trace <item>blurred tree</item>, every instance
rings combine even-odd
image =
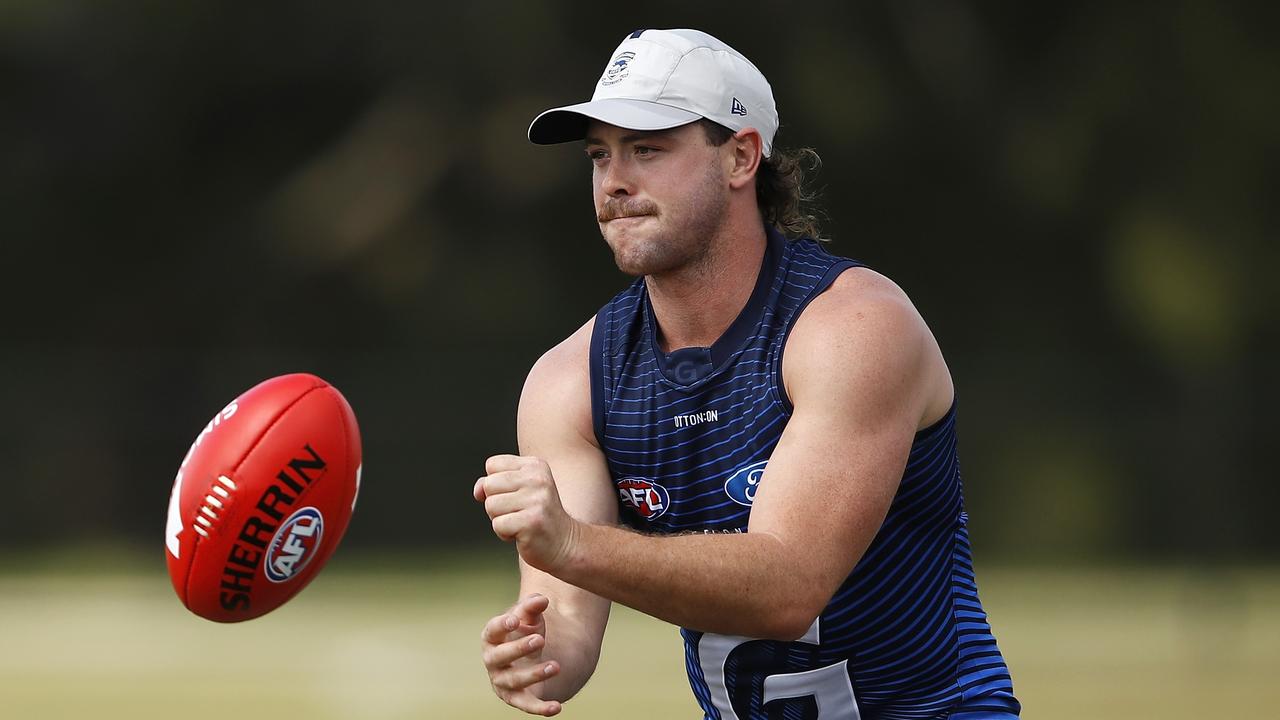
[[[968,492],[979,552],[1015,558],[1269,554],[1280,548],[1267,522],[1279,496],[1268,457],[1274,431],[1277,286],[1263,274],[1276,260],[1279,123],[1273,5],[1194,2],[1044,6],[956,1],[761,3],[758,10],[669,2],[606,9],[577,0],[550,3],[482,2],[448,5],[274,3],[264,6],[69,1],[0,3],[0,303],[6,309],[0,341],[0,450],[16,470],[0,512],[0,540],[9,545],[108,539],[157,543],[171,476],[194,432],[231,396],[267,376],[302,369],[324,374],[351,398],[366,434],[368,482],[349,543],[419,546],[484,540],[489,532],[468,491],[485,455],[514,448],[513,411],[526,367],[624,285],[593,225],[580,149],[530,147],[522,132],[539,109],[586,98],[611,48],[635,26],[706,28],[752,57],[771,80],[782,112],[781,145],[817,147],[832,247],[884,271],[908,290],[939,336],[958,380]]]

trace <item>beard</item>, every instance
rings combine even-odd
[[[663,210],[650,201],[611,197],[602,207],[598,215],[602,234],[614,253],[615,262],[621,271],[633,276],[659,275],[704,264],[709,254],[715,236],[723,224],[727,213],[729,200],[719,164],[710,164],[702,182],[689,193]],[[646,217],[638,226],[619,227],[615,224],[606,224],[610,219],[635,216]]]

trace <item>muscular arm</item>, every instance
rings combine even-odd
[[[706,631],[763,638],[794,639],[803,634],[856,563],[880,527],[901,477],[915,431],[943,414],[951,400],[950,379],[931,334],[905,296],[891,282],[869,271],[851,270],[810,304],[791,332],[784,358],[784,380],[795,411],[769,462],[753,506],[748,533],[737,535],[644,536],[606,524],[572,521],[547,532],[557,540],[543,542],[520,521],[510,524],[525,561],[562,581],[679,625]],[[495,491],[532,469],[515,461],[498,481]]]
[[[595,443],[590,410],[588,351],[592,323],[588,323],[538,361],[529,374],[520,402],[517,425],[520,453],[542,459],[557,478],[555,490],[563,509],[578,522],[609,526],[617,522],[617,508],[603,455]],[[554,674],[545,680],[537,693],[542,700],[567,700],[586,683],[596,667],[610,608],[610,601],[566,582],[532,566],[520,558],[521,600],[512,611],[522,627],[514,628],[517,639],[536,634],[543,642],[538,663],[551,663]],[[535,594],[548,598],[540,618],[528,614],[529,598]],[[543,710],[557,711],[552,704],[542,704]],[[540,620],[546,626],[534,630]]]

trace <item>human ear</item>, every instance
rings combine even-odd
[[[747,127],[735,133],[730,143],[730,151],[729,184],[734,189],[739,189],[753,183],[762,158],[762,139],[759,132],[755,128]]]

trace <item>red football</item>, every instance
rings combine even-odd
[[[190,611],[215,622],[237,622],[258,617],[282,605],[306,586],[322,568],[343,537],[353,511],[359,489],[362,457],[360,435],[352,409],[337,389],[311,374],[292,374],[268,379],[242,394],[216,415],[195,439],[180,466],[171,493],[165,537],[169,576],[179,597]]]

